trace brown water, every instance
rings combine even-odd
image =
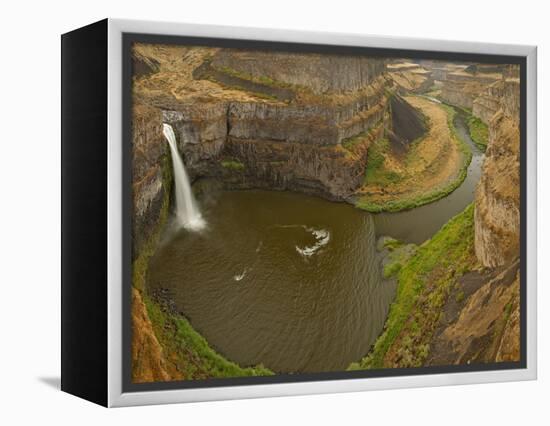
[[[335,203],[308,196],[286,192],[258,191],[217,191],[213,188],[207,188],[201,200],[202,213],[208,225],[206,229],[198,232],[180,231],[175,234],[168,229],[168,237],[152,259],[148,281],[149,290],[168,289],[177,307],[217,351],[243,366],[262,364],[277,372],[314,372],[342,370],[365,355],[381,331],[395,291],[394,285],[381,279],[381,268],[375,247],[377,236],[387,235],[409,242],[421,243],[432,236],[442,225],[472,202],[483,156],[470,139],[462,116],[457,114],[455,125],[461,137],[470,144],[474,155],[465,182],[446,198],[413,210],[397,213],[372,215],[343,203]]]
[[[342,370],[365,355],[381,330],[395,290],[393,284],[380,281],[380,266],[376,256],[373,217],[347,204],[330,202],[300,194],[254,190],[250,191],[222,191],[203,207],[203,215],[209,227],[201,232],[181,231],[160,249],[153,259],[150,269],[149,290],[160,288],[169,289],[177,306],[213,347],[230,359],[244,366],[262,363],[277,372],[312,372]]]

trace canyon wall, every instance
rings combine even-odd
[[[293,105],[273,105],[261,103],[221,103],[211,108],[209,115],[204,114],[194,105],[187,105],[178,110],[167,111],[163,114],[165,122],[172,124],[176,131],[179,147],[185,158],[186,165],[192,177],[223,177],[227,185],[243,187],[270,187],[281,189],[291,189],[324,196],[330,199],[342,199],[350,195],[362,180],[366,158],[366,148],[359,156],[343,148],[341,142],[360,133],[383,128],[382,123],[386,115],[386,97],[380,97],[375,105],[369,108],[366,98],[358,100],[352,104],[340,107],[313,105],[307,108]],[[223,166],[227,163],[243,165],[239,168],[233,169]],[[189,118],[194,115],[201,117],[197,126]]]
[[[481,92],[489,85],[501,78],[501,74],[473,74],[463,71],[456,71],[452,72],[447,72],[443,81],[440,97],[447,103],[469,109],[473,108],[474,102]]]
[[[196,83],[211,84],[208,79],[215,78],[217,86],[223,89],[223,94],[211,94],[208,99],[195,97],[156,99],[154,104],[163,110],[162,120],[172,125],[175,130],[179,148],[191,178],[221,177],[226,187],[288,189],[319,195],[332,200],[345,200],[362,183],[367,156],[368,143],[383,136],[385,127],[391,126],[386,90],[391,83],[385,77],[385,61],[381,59],[304,54],[270,53],[268,61],[264,52],[245,52],[230,50],[222,50],[206,58],[196,70],[207,65],[209,69],[193,73]],[[362,146],[345,149],[346,141],[362,133],[369,133]],[[285,97],[282,102],[274,96],[273,87],[285,87]]]
[[[472,64],[468,65],[448,64],[443,71],[441,66],[433,74],[441,78],[441,98],[448,103],[472,110],[472,114],[488,125],[489,139],[480,181],[476,190],[475,231],[475,246],[477,256],[484,266],[495,267],[505,265],[519,255],[519,154],[520,134],[519,130],[520,96],[519,67],[515,65],[483,64]]]
[[[497,111],[502,109],[505,115],[515,118],[519,120],[519,109],[520,105],[519,98],[519,79],[515,78],[507,78],[493,83],[480,93],[478,97],[474,100],[472,113],[488,125],[490,121]]]
[[[133,210],[132,243],[133,281],[131,306],[132,326],[132,381],[138,382],[165,381],[179,377],[172,365],[166,362],[165,355],[161,346],[156,337],[142,297],[148,261],[160,235],[160,231],[167,214],[169,195],[171,188],[171,170],[167,145],[162,134],[162,111],[156,108],[137,103],[133,106],[132,117],[132,190]]]
[[[156,108],[136,103],[133,108],[132,131],[132,177],[133,221],[132,232],[133,248],[132,259],[135,259],[155,233],[160,224],[161,212],[163,201],[168,197],[169,185],[168,176],[171,172],[168,161],[168,149],[162,133],[162,112]]]
[[[304,87],[309,89],[316,94],[355,92],[368,86],[380,75],[385,72],[386,61],[362,56],[294,53],[271,51],[245,51],[229,49],[219,51],[211,63],[214,67],[222,70],[229,69],[252,78],[273,80],[282,84]]]
[[[520,239],[520,178],[519,169],[520,141],[519,118],[519,80],[507,80],[496,83],[491,88],[491,93],[498,93],[499,109],[489,121],[489,141],[482,170],[482,175],[476,191],[475,228],[475,248],[477,257],[485,267],[494,267],[504,265],[518,256]]]
[[[434,85],[433,70],[424,68],[421,64],[417,63],[397,61],[397,62],[387,65],[387,69],[392,80],[395,82],[399,89],[400,93],[407,94],[411,92],[416,93],[423,93],[429,90]]]

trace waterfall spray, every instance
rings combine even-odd
[[[170,147],[174,174],[176,202],[176,215],[178,223],[185,228],[192,230],[200,230],[205,226],[205,222],[201,215],[194,198],[188,177],[182,160],[178,152],[176,138],[172,126],[168,124],[163,124],[163,133],[167,140]]]

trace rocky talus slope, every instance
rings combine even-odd
[[[465,108],[472,109],[474,101],[481,92],[488,86],[501,78],[501,74],[496,73],[484,74],[474,74],[463,71],[456,71],[452,72],[447,72],[442,86],[441,97],[445,102]]]
[[[179,148],[184,157],[187,169],[193,180],[203,177],[221,177],[228,187],[270,187],[276,189],[287,189],[319,195],[332,200],[345,200],[362,184],[369,143],[382,136],[384,128],[391,128],[391,116],[388,112],[388,97],[385,91],[393,84],[385,72],[386,62],[381,59],[329,55],[253,52],[227,50],[137,46],[136,60],[141,72],[134,85],[134,102],[162,111],[162,120],[175,128]],[[367,132],[372,133],[363,146],[355,145],[352,150],[346,149],[346,140]],[[143,69],[146,64],[153,64],[147,73]]]
[[[386,71],[386,60],[360,56],[347,56],[341,55],[292,53],[272,51],[266,52],[225,49],[219,51],[212,60],[212,65],[216,68],[223,70],[229,69],[245,77],[257,78],[258,81],[273,82],[277,85],[288,85],[307,89],[318,95],[327,94],[344,94],[362,90],[371,84]]]

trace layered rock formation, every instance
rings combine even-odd
[[[496,94],[494,102],[499,104],[499,109],[489,121],[489,141],[481,178],[476,191],[475,232],[475,243],[476,255],[484,266],[494,267],[506,264],[519,255],[520,210],[520,178],[519,169],[520,141],[519,118],[519,81],[513,80],[507,80],[498,83],[491,87],[490,92]]]
[[[488,125],[492,118],[499,109],[503,109],[506,115],[513,117],[519,117],[519,78],[509,78],[495,82],[482,91],[474,101],[472,113]]]
[[[385,89],[392,84],[385,76],[385,60],[362,57],[225,50],[205,50],[198,53],[185,48],[171,56],[164,50],[155,53],[148,47],[138,51],[140,62],[159,63],[159,73],[140,76],[135,86],[135,98],[162,111],[162,120],[174,127],[180,149],[192,180],[202,177],[221,177],[228,187],[270,187],[274,189],[290,189],[320,195],[332,200],[345,200],[361,184],[366,160],[368,144],[383,135],[383,128],[391,128],[391,117],[388,112]],[[347,150],[341,143],[359,134],[370,132],[363,145]],[[179,62],[182,78],[178,80],[174,75]],[[181,61],[181,57],[193,57],[193,62]],[[158,84],[167,85],[160,95]],[[161,80],[164,73],[169,75]]]
[[[432,74],[432,70],[424,68],[424,67],[417,63],[407,62],[396,62],[398,63],[389,64],[387,68],[391,78],[399,87],[402,93],[407,93],[411,92],[418,93],[422,93],[428,90],[435,83]]]
[[[305,109],[301,106],[260,103],[221,103],[210,107],[209,114],[201,114],[201,107],[186,106],[176,111],[165,111],[164,120],[174,126],[177,131],[180,150],[184,154],[189,171],[193,177],[223,177],[226,184],[253,187],[272,187],[276,189],[291,189],[321,195],[331,199],[343,199],[351,194],[356,187],[360,185],[366,160],[366,149],[359,155],[353,155],[341,146],[342,141],[359,133],[382,126],[386,109],[386,98],[380,97],[372,108],[368,108],[368,97],[345,107],[315,105]],[[243,165],[243,169],[231,171],[223,168],[224,160],[236,161]],[[192,119],[194,113],[203,118],[195,126]]]
[[[257,51],[245,51],[226,49],[216,54],[211,64],[218,69],[229,69],[248,78],[256,78],[279,83],[306,88],[316,94],[329,94],[354,92],[364,89],[385,72],[386,64],[384,60],[371,58],[363,56],[346,56],[340,55],[292,53],[271,51],[267,52]]]
[[[465,108],[472,109],[474,101],[481,92],[489,85],[501,78],[501,74],[473,74],[463,71],[457,71],[453,72],[447,72],[445,80],[443,82],[441,93],[441,97],[445,102]]]
[[[132,129],[132,190],[133,208],[132,245],[133,281],[131,307],[132,329],[132,380],[137,383],[144,382],[173,380],[180,377],[171,364],[167,363],[161,346],[156,337],[142,297],[148,260],[157,243],[161,229],[167,214],[169,195],[171,188],[171,170],[168,166],[168,150],[162,135],[162,112],[156,108],[137,103],[133,106]]]

